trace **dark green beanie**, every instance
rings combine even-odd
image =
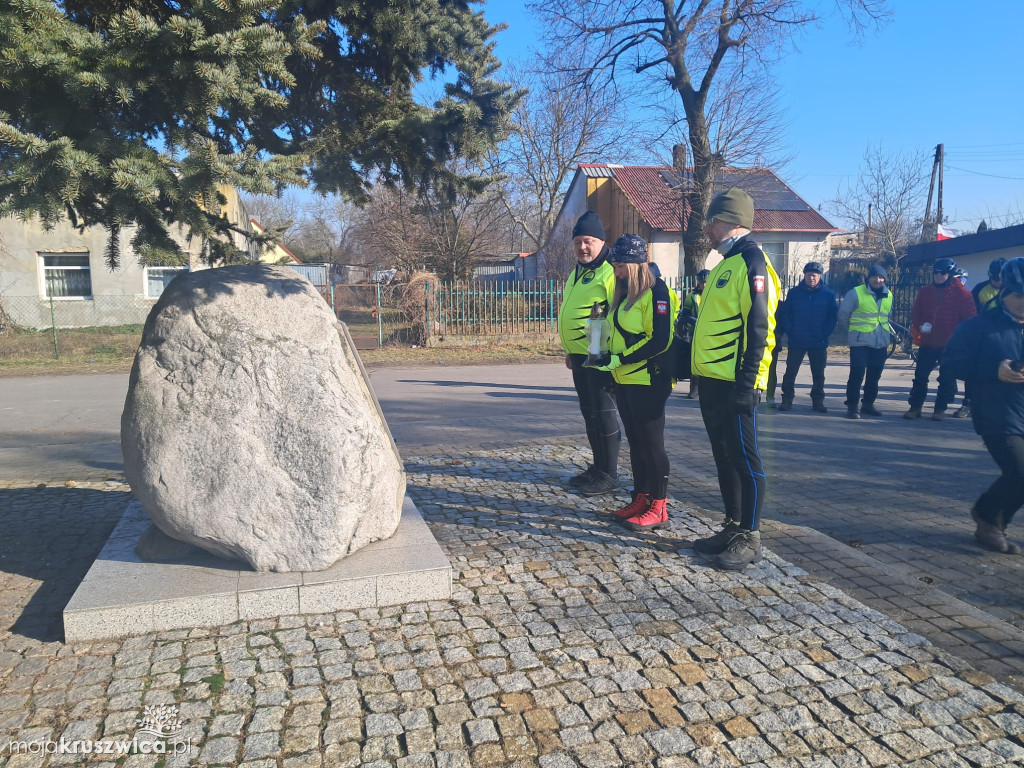
[[[705,216],[707,221],[715,219],[748,229],[752,229],[754,208],[753,201],[750,195],[741,189],[734,187],[716,196],[712,201]]]

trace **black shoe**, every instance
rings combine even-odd
[[[589,465],[587,469],[571,478],[567,482],[568,486],[577,488],[592,482],[598,469],[593,465]]]
[[[694,540],[692,547],[695,551],[701,554],[712,555],[717,555],[724,551],[733,537],[741,532],[739,524],[731,520],[727,520],[721,529],[710,537]]]
[[[749,564],[760,561],[763,557],[759,531],[741,531],[732,537],[727,547],[718,557],[718,566],[728,570],[742,570]]]
[[[858,420],[861,418],[860,414],[856,408],[848,408],[845,418],[849,419]]]
[[[817,401],[812,404],[812,410],[816,412],[823,413],[827,413],[828,411],[827,407],[821,401]]]
[[[777,409],[780,411],[790,411],[792,408],[792,401],[784,399]]]
[[[860,411],[864,415],[874,416],[878,417],[883,416],[883,413],[874,407],[873,404],[863,404]]]
[[[603,472],[597,472],[592,481],[580,487],[580,493],[584,496],[593,496],[606,494],[615,491],[620,487],[617,478]]]

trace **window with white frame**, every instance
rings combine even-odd
[[[188,266],[145,266],[145,286],[147,298],[158,298],[169,284],[178,274],[188,271]]]
[[[779,242],[765,242],[761,244],[764,252],[769,258],[777,274],[781,275],[788,274],[788,241]]]
[[[90,261],[88,252],[55,253],[39,252],[43,277],[44,298],[92,298]]]

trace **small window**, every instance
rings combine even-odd
[[[146,266],[145,273],[146,296],[149,298],[158,298],[173,279],[182,272],[188,271],[188,266]]]
[[[88,252],[82,253],[40,253],[43,269],[44,296],[56,298],[92,298],[90,261]]]
[[[782,275],[788,273],[787,265],[788,263],[788,242],[764,242],[762,246],[763,251],[769,258],[777,274]]]

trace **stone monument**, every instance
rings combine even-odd
[[[401,460],[349,337],[310,281],[285,266],[245,265],[183,273],[167,287],[148,318],[131,375],[121,428],[125,475],[136,496],[162,534],[221,556],[242,560],[258,571],[318,571],[370,543],[393,535],[399,522],[405,491],[405,476]],[[143,538],[159,550],[161,536],[155,531]]]

